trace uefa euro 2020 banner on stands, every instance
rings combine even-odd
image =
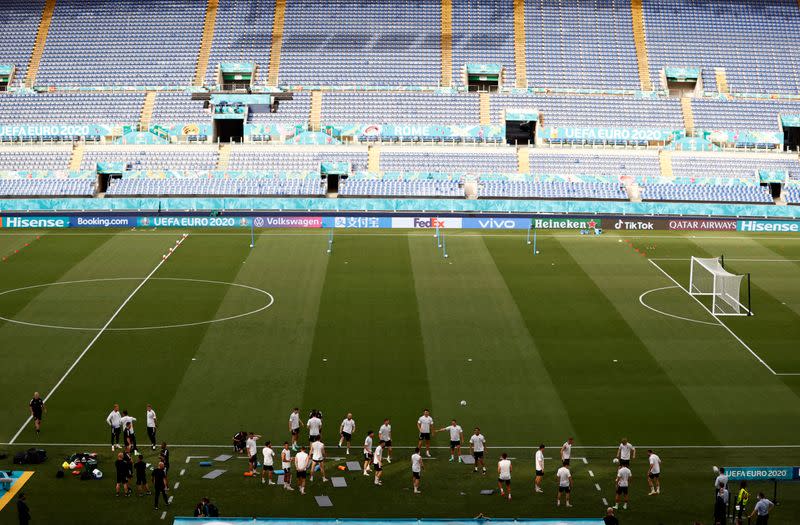
[[[122,135],[123,130],[123,126],[111,124],[106,125],[96,124],[75,125],[53,124],[17,124],[13,125],[6,125],[0,126],[0,136],[9,138],[30,137],[97,137],[118,136]]]
[[[421,124],[402,124],[398,125],[378,124],[336,124],[323,127],[326,132],[336,137],[340,136],[394,138],[409,138],[413,137],[436,138],[471,138],[481,140],[505,140],[505,130],[503,126],[497,125],[473,125],[447,124],[443,125]]]
[[[544,127],[539,136],[546,140],[571,141],[618,141],[641,142],[649,141],[660,142],[668,142],[685,136],[685,130],[678,130],[651,128],[595,128],[573,127]]]

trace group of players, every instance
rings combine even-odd
[[[276,475],[276,454],[270,441],[265,442],[261,452],[263,459],[261,475],[262,484],[276,485],[276,476],[281,475],[284,490],[295,490],[291,484],[292,468],[296,474],[299,493],[305,495],[306,481],[313,481],[317,471],[325,483],[328,479],[325,469],[326,449],[322,439],[322,412],[315,409],[311,411],[306,422],[302,421],[299,408],[294,408],[288,419],[289,441],[284,442],[280,451],[280,471]],[[450,440],[450,462],[462,462],[463,429],[454,418],[448,426],[436,430],[430,411],[425,409],[417,421],[418,442],[410,458],[411,480],[414,493],[419,495],[425,457],[430,458],[431,438],[437,432],[447,432]],[[379,428],[376,447],[374,431],[368,430],[362,446],[363,461],[362,472],[366,478],[374,474],[374,485],[382,485],[383,466],[392,462],[392,423],[387,417]],[[636,456],[636,448],[623,437],[614,460],[618,467],[615,481],[616,493],[614,509],[619,509],[620,502],[626,510],[629,503],[629,488],[633,475],[629,465]],[[560,507],[562,493],[567,507],[571,507],[571,496],[573,481],[570,469],[571,450],[575,440],[569,437],[560,448],[560,467],[556,473],[558,484],[556,505]],[[474,461],[473,472],[487,474],[485,459],[487,442],[479,427],[475,427],[468,440],[470,454]],[[235,447],[249,456],[251,475],[257,475],[259,455],[257,441],[262,437],[251,432],[234,438]],[[512,462],[507,453],[502,453],[496,467],[499,494],[511,501]],[[647,478],[651,496],[660,494],[661,458],[652,450],[648,450],[648,465]],[[338,446],[350,454],[357,423],[349,412],[339,425]],[[535,471],[534,492],[543,494],[542,483],[545,473],[545,445],[541,444],[534,455]],[[302,426],[308,429],[308,448],[298,443]]]

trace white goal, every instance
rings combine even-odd
[[[712,300],[711,312],[715,315],[751,315],[750,308],[741,301],[741,291],[743,279],[748,276],[748,295],[749,293],[749,276],[732,274],[725,269],[720,258],[705,258],[691,257],[689,293],[694,296],[710,296]]]

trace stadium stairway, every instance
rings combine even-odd
[[[488,125],[491,123],[490,108],[490,100],[488,92],[481,92],[479,96],[479,121],[481,125]]]
[[[217,170],[223,171],[228,169],[231,153],[231,145],[228,143],[221,143],[219,146],[219,153],[217,161]]]
[[[667,150],[659,150],[659,162],[661,177],[674,178],[672,166],[672,157],[671,159],[672,152]]]
[[[715,68],[715,75],[716,83],[718,90],[719,94],[729,94],[730,92],[727,80],[726,69],[717,67],[719,68]]]
[[[83,159],[85,148],[85,142],[81,141],[73,143],[71,156],[69,165],[68,167],[70,171],[76,171],[80,170]]]
[[[452,26],[452,0],[441,0],[441,75],[440,86],[449,88],[452,84],[453,71],[452,54],[452,35],[453,31]]]
[[[681,100],[681,106],[684,123],[688,136],[692,136],[694,132],[694,117],[692,107],[691,99],[687,97],[683,97]]]
[[[286,0],[276,0],[273,22],[272,38],[267,83],[270,87],[278,85],[281,54],[285,21],[286,7]]]
[[[202,36],[193,85],[196,86],[202,86],[205,80],[214,37],[215,27],[218,8],[219,4],[219,0],[208,0],[206,10]]]
[[[631,0],[631,5],[634,40],[638,65],[638,70],[641,89],[644,91],[652,91],[653,87],[651,79],[646,39],[646,35],[644,17],[642,7],[642,0]]]
[[[525,16],[525,0],[514,0],[514,35],[516,88],[528,88],[526,65],[526,39]]]
[[[144,130],[148,129],[151,121],[156,100],[157,92],[153,91],[148,91],[145,96],[145,99],[142,108],[140,119],[140,129]]]
[[[322,95],[322,91],[313,91],[311,99],[311,105],[309,121],[311,131],[318,132],[321,128]]]
[[[517,146],[518,169],[518,173],[522,173],[529,174],[531,170],[530,163],[529,149],[528,146]]]
[[[368,154],[368,171],[372,173],[380,173],[380,155],[381,151],[379,146],[377,144],[369,145]]]
[[[33,50],[31,55],[24,82],[26,87],[33,87],[35,83],[39,67],[46,43],[56,4],[56,0],[46,0],[41,19],[37,32],[36,38]]]

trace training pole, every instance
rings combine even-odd
[[[442,243],[441,245],[443,249],[443,256],[444,258],[448,258],[448,256],[446,246],[446,240],[444,236],[442,235],[441,239]]]
[[[529,245],[531,245],[531,231],[532,227],[530,224],[528,225],[526,243]]]
[[[441,244],[440,243],[439,238],[440,233],[439,232],[439,228],[438,223],[437,223],[435,231],[434,237],[437,238],[437,243]]]
[[[254,225],[252,219],[250,224],[251,228],[251,240],[250,247],[251,249],[254,248]]]
[[[443,235],[440,231],[438,224],[436,227],[436,233],[435,237],[437,238],[437,245],[441,250],[443,243]]]
[[[536,247],[537,245],[537,233],[535,229],[533,232],[533,254],[534,256],[538,254]]]
[[[327,254],[331,254],[333,249],[334,235],[334,229],[333,226],[330,230],[329,234],[328,245]]]

